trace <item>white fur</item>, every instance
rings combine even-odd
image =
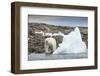
[[[54,51],[56,50],[56,40],[54,38],[50,37],[51,38],[46,38],[45,41],[45,53],[49,54]],[[52,50],[49,50],[49,49],[51,46]]]

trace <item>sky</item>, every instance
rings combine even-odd
[[[35,23],[33,22],[40,23],[45,23],[54,25],[59,26],[57,25],[64,26],[77,27],[77,26],[82,27],[88,27],[88,17],[77,17],[71,16],[73,17],[69,16],[57,16],[43,15],[28,15],[28,23]]]

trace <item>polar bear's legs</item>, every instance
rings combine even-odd
[[[53,47],[53,53],[56,49],[56,42],[54,43],[52,49]]]
[[[45,45],[45,53],[48,53],[49,52],[47,42],[46,40]]]
[[[53,53],[53,46],[47,43],[47,42],[46,40],[45,47],[45,52],[46,54],[50,54]]]

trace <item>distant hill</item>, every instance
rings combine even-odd
[[[39,31],[48,32],[55,33],[60,31],[61,32],[66,34],[67,33],[71,32],[75,27],[65,26],[59,26],[61,25],[57,26],[59,25],[55,26],[57,25],[52,25],[44,23],[28,23],[28,28],[29,32],[32,31]],[[87,33],[87,27],[79,27],[80,31],[83,33]],[[84,30],[83,31],[83,29],[84,29]]]

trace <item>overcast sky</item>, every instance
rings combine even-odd
[[[87,27],[88,25],[88,17],[78,17],[64,16],[53,16],[39,15],[28,15],[28,22],[31,23],[37,22],[38,23],[44,23],[56,25],[67,26],[71,26],[75,27],[78,26],[83,27]]]

